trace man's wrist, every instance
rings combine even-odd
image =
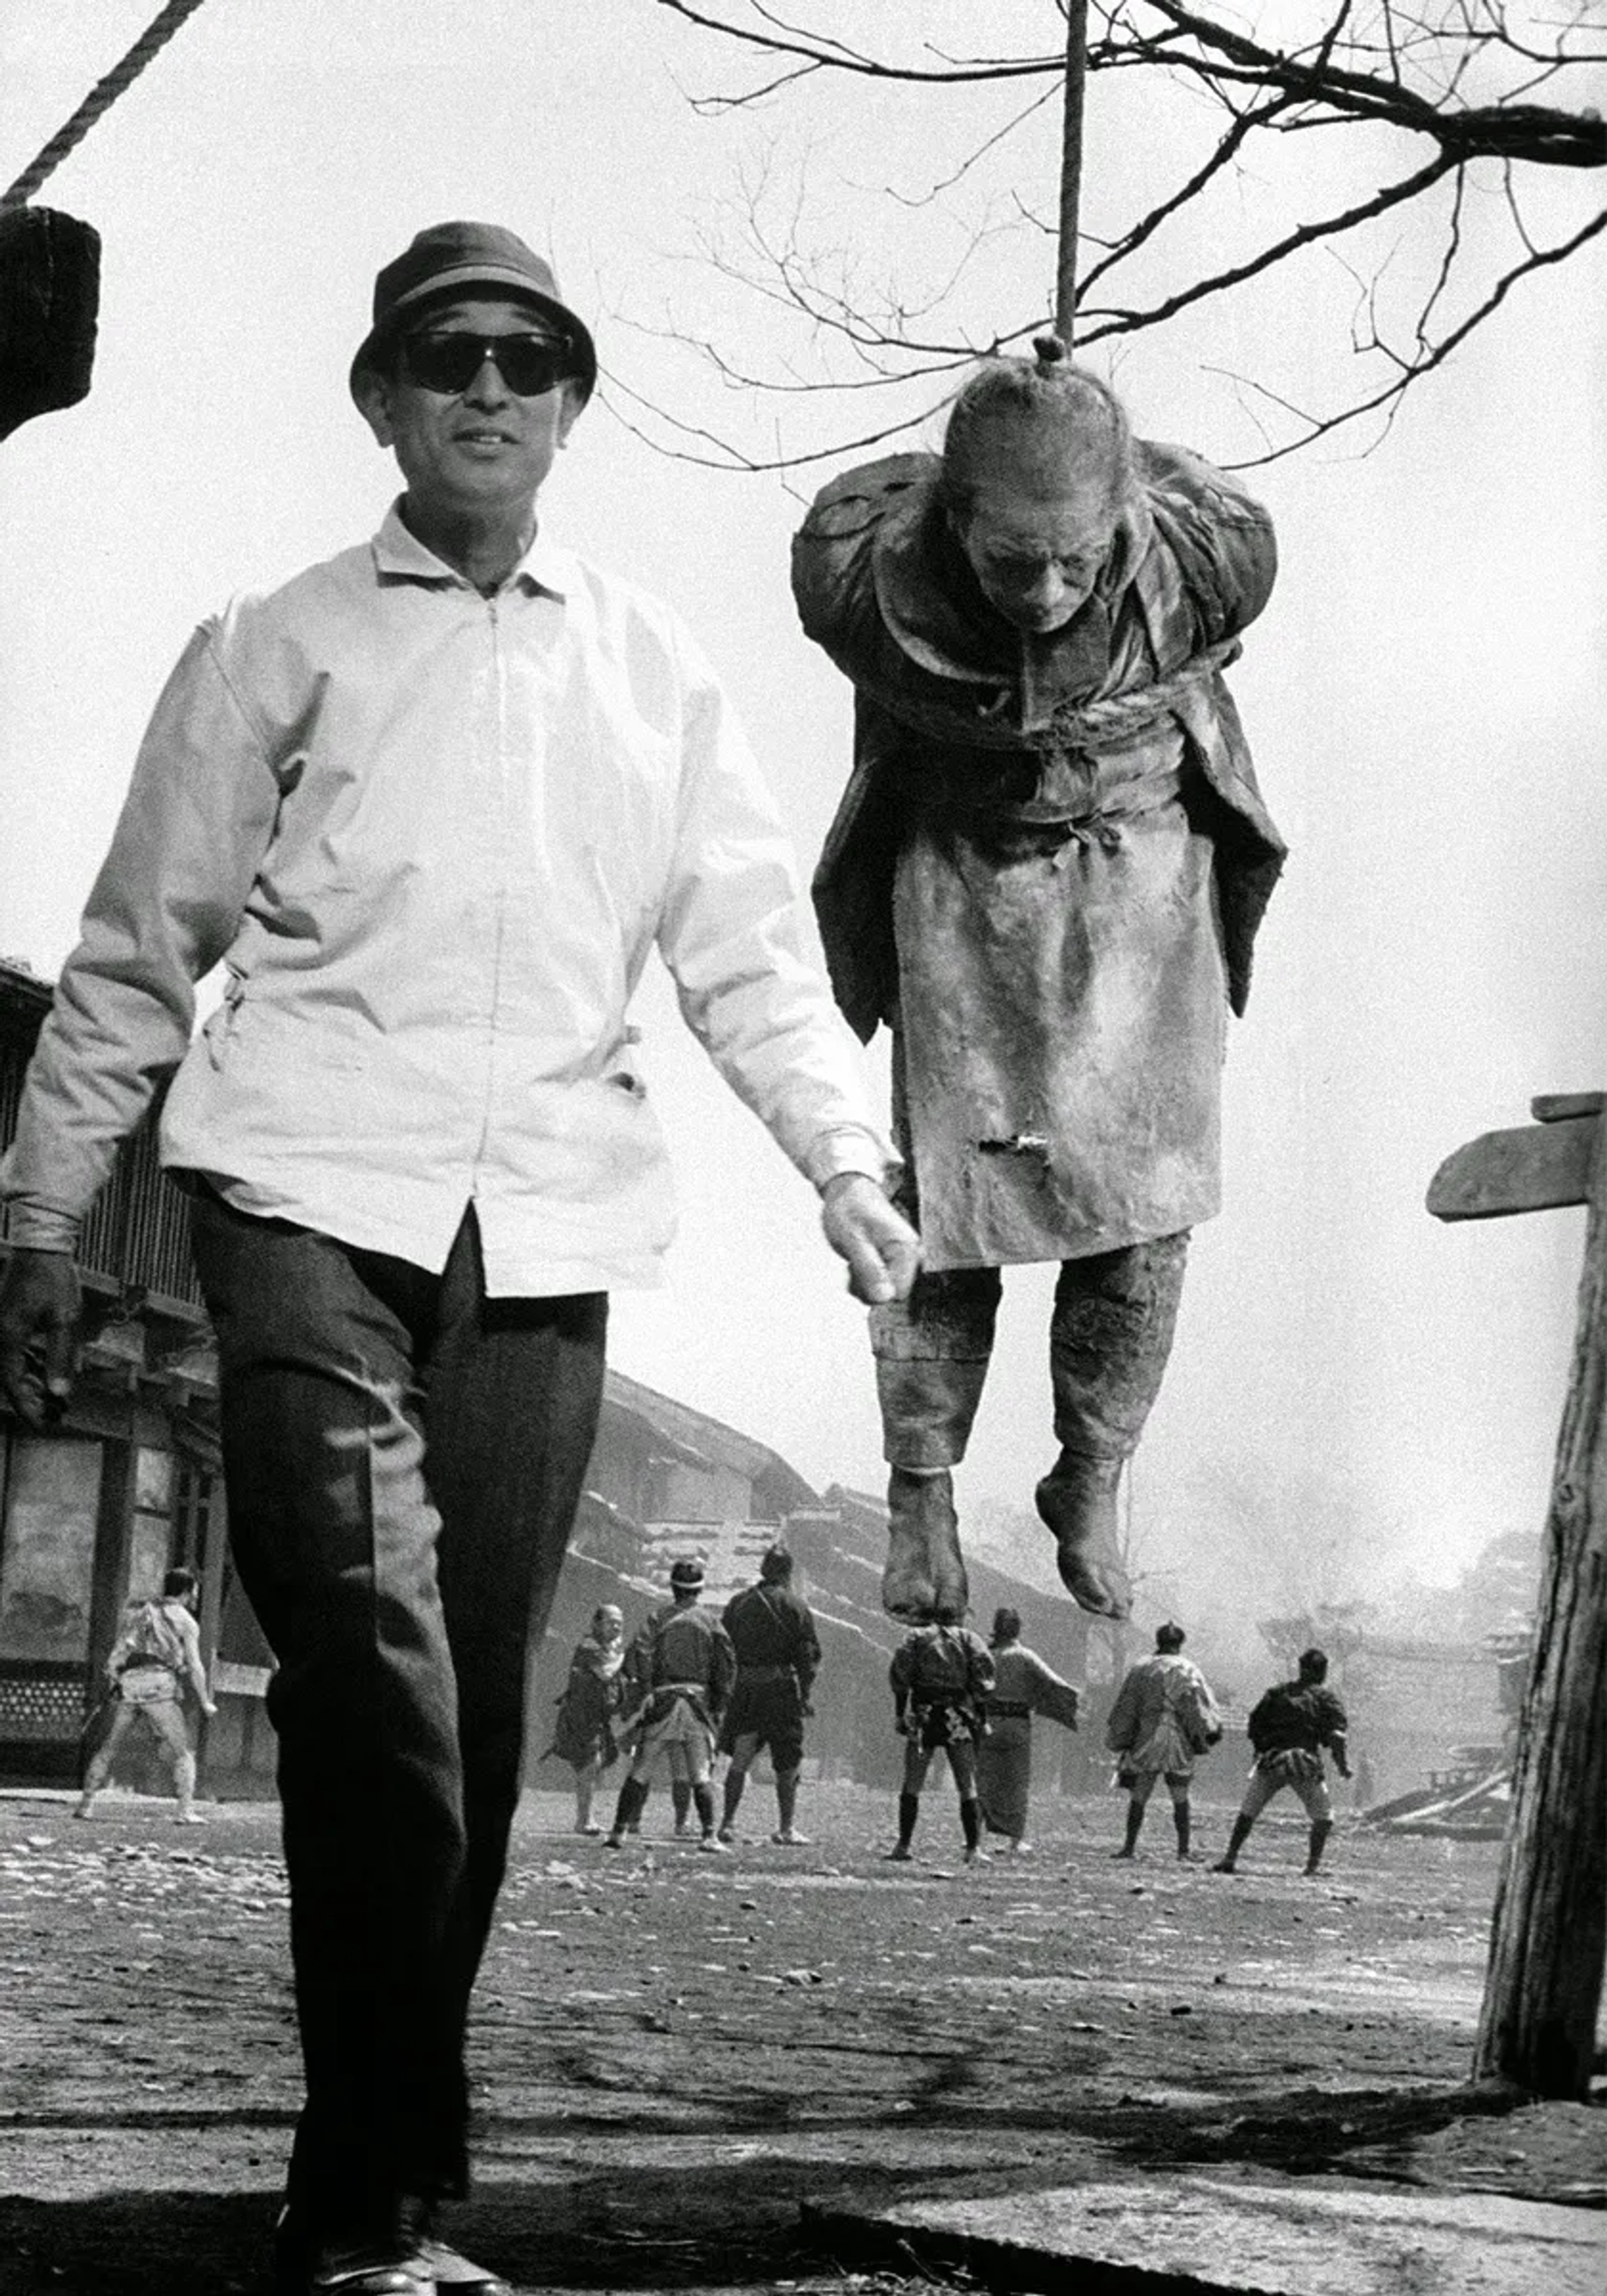
[[[856,1177],[868,1179],[885,1191],[890,1177],[899,1169],[886,1146],[873,1132],[857,1127],[842,1127],[826,1133],[811,1148],[804,1162],[808,1177],[824,1200],[834,1181]]]

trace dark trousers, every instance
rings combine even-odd
[[[277,1734],[295,1983],[307,2087],[291,2168],[291,2199],[319,2224],[383,2215],[398,2194],[452,2194],[466,2182],[467,2092],[463,2054],[468,2002],[501,1882],[520,1781],[528,1652],[549,1612],[596,1429],[603,1371],[607,1295],[487,1300],[475,1217],[468,1213],[441,1275],[283,1223],[246,1217],[208,1193],[193,1205],[194,1256],[219,1344],[222,1435],[231,1541],[240,1577],[278,1661],[267,1702]]]

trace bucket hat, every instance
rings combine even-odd
[[[596,383],[596,354],[586,324],[563,301],[553,267],[512,231],[495,225],[460,220],[434,225],[418,233],[406,250],[378,272],[373,291],[372,324],[352,363],[348,381],[355,398],[360,376],[424,300],[452,293],[511,292],[533,304],[572,341],[575,356],[575,374],[583,406]]]

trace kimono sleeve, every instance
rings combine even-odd
[[[1077,1729],[1080,1701],[1079,1692],[1034,1654],[1035,1661],[1032,1685],[1031,1702],[1034,1711],[1069,1728]]]

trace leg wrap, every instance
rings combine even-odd
[[[1050,1339],[1055,1434],[1063,1449],[1085,1457],[1125,1460],[1136,1446],[1160,1389],[1172,1344],[1186,1259],[1188,1235],[1186,1232],[1062,1264],[1055,1294]]]
[[[871,1309],[871,1337],[883,1426],[884,1456],[894,1465],[922,1470],[951,1466],[963,1458],[986,1380],[1001,1286],[997,1269],[967,1269],[918,1275],[908,1300]]]
[[[649,1797],[649,1786],[628,1775],[620,1787],[611,1832],[616,1839],[622,1837],[629,1826],[639,1818]]]

